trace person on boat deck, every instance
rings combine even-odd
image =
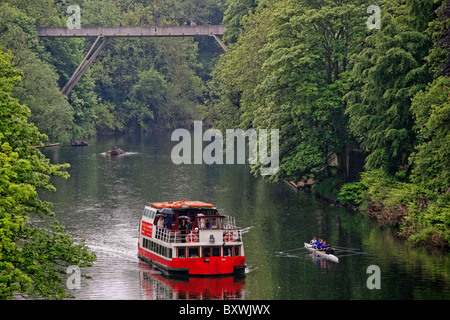
[[[158,219],[157,225],[158,229],[157,238],[160,238],[162,233],[161,229],[158,228],[163,228],[164,224],[164,220],[163,216],[160,216]]]
[[[192,230],[192,223],[189,217],[187,220],[188,221],[186,227],[186,229],[187,231]]]
[[[187,226],[186,221],[185,219],[181,219],[181,223],[179,223],[179,231],[180,229],[182,243],[184,243],[186,241],[185,238],[186,232],[186,228]]]
[[[181,223],[179,225],[179,230],[180,230],[183,235],[185,231],[187,226],[186,221],[185,219],[181,219]]]
[[[167,224],[166,225],[167,229],[171,229],[172,221],[171,217],[169,216],[168,215],[166,220]]]
[[[314,244],[313,245],[317,242],[316,237],[317,236],[313,236],[311,242],[310,240],[310,244]]]

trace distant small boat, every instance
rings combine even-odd
[[[88,146],[92,145],[90,143],[83,140],[81,141],[76,140],[70,145],[75,147],[84,146]]]
[[[116,147],[112,149],[108,152],[112,155],[119,155],[124,153],[125,152],[121,149],[117,147]]]

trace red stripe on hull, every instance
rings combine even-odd
[[[181,272],[186,271],[187,274],[192,275],[219,275],[232,274],[236,272],[235,267],[241,267],[241,269],[245,267],[245,256],[225,257],[193,258],[172,258],[172,260],[168,260],[140,247],[138,249],[138,254],[148,259],[169,271],[176,272]]]

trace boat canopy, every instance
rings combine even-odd
[[[210,207],[210,208],[214,207],[214,205],[200,201],[188,201],[182,200],[184,201],[176,201],[160,202],[156,202],[150,203],[151,206],[157,208],[157,209],[170,208],[186,208],[193,207],[191,208],[198,207],[196,208]]]

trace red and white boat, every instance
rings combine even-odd
[[[234,218],[219,214],[217,209],[211,204],[199,201],[171,201],[151,203],[145,207],[140,224],[138,248],[138,257],[169,275],[196,275],[201,276],[210,275],[242,274],[245,270],[245,257],[241,229],[236,226]]]

